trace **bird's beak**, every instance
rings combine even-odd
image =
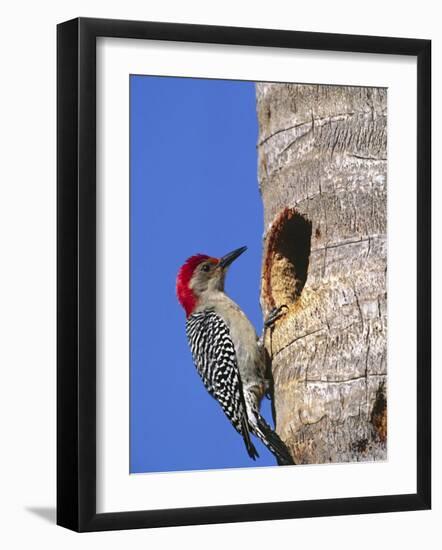
[[[236,259],[244,252],[248,249],[245,245],[244,247],[239,248],[223,256],[220,260],[217,267],[226,268]]]

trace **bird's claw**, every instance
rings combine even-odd
[[[286,314],[286,311],[283,311],[289,309],[287,305],[284,304],[280,306],[273,308],[269,313],[264,322],[264,327],[269,328],[281,317]]]

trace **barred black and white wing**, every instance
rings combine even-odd
[[[243,437],[249,456],[254,459],[259,455],[250,439],[249,427],[247,419],[246,407],[240,375],[235,351],[228,327],[222,318],[212,310],[194,313],[188,317],[186,325],[186,332],[196,368],[207,390],[220,404],[224,412],[235,428]]]

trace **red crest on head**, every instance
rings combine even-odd
[[[197,254],[187,259],[185,263],[181,267],[178,273],[176,281],[176,291],[179,302],[185,310],[186,316],[190,315],[196,306],[197,298],[189,285],[194,272],[200,263],[210,258],[209,256],[202,254]]]

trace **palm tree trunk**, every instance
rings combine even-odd
[[[257,83],[257,106],[259,125],[259,181],[264,208],[265,224],[261,303],[265,315],[275,306],[288,305],[286,312],[265,335],[265,345],[270,361],[274,385],[274,411],[277,432],[286,443],[297,463],[320,463],[386,459],[387,421],[387,356],[386,259],[387,93],[386,89],[309,85],[275,84]]]

